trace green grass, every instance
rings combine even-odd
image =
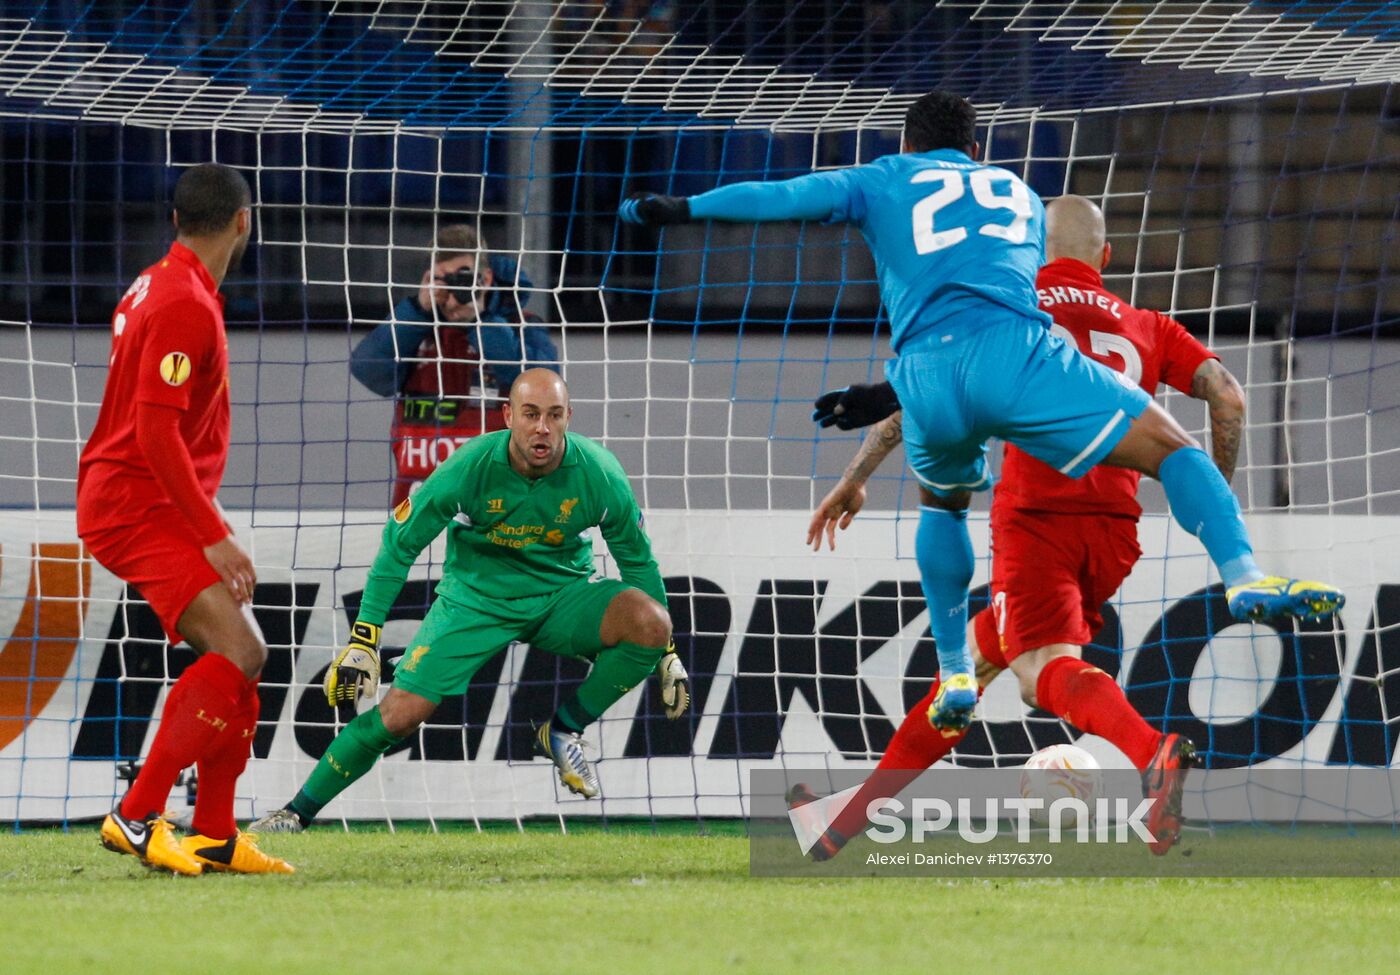
[[[418,975],[483,972],[598,973],[749,972],[1053,972],[1092,973],[1365,972],[1391,970],[1400,922],[1400,899],[1386,880],[1110,880],[1000,881],[752,879],[748,875],[748,841],[734,829],[698,837],[691,828],[653,832],[637,829],[555,831],[341,832],[330,830],[265,838],[263,845],[298,865],[295,877],[210,876],[186,879],[150,874],[131,859],[100,850],[94,828],[32,831],[0,838],[0,972],[25,973],[175,972]]]

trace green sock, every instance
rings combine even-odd
[[[314,818],[322,808],[370,769],[379,758],[402,739],[392,735],[386,730],[377,706],[353,719],[332,742],[303,786],[288,806],[306,822]]]
[[[572,697],[561,704],[553,719],[557,726],[567,731],[580,732],[635,686],[646,678],[657,665],[665,651],[665,647],[644,647],[634,643],[622,642],[599,653],[587,677]]]

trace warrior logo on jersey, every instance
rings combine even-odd
[[[172,352],[167,354],[162,359],[159,366],[161,377],[167,384],[177,387],[185,383],[191,375],[191,365],[190,358],[182,352]]]
[[[564,524],[569,522],[574,508],[579,500],[578,496],[561,501],[559,513],[555,520],[556,523]]]
[[[488,513],[503,513],[503,498],[492,498],[488,499],[487,506]]]
[[[409,518],[412,510],[412,503],[411,498],[405,498],[392,510],[392,517],[395,523],[402,524]]]

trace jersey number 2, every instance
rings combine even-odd
[[[1127,388],[1138,388],[1141,382],[1143,370],[1142,360],[1136,347],[1126,338],[1120,335],[1094,330],[1089,331],[1091,351],[1094,355],[1103,356],[1115,355],[1123,361],[1123,370],[1114,370],[1115,377]],[[1051,333],[1058,336],[1073,347],[1079,348],[1076,338],[1069,330],[1059,323],[1055,323],[1050,326]]]
[[[936,229],[936,216],[939,210],[964,196],[966,185],[970,185],[976,202],[986,210],[1004,209],[1013,212],[1011,224],[988,223],[981,225],[977,232],[986,236],[1002,239],[1014,244],[1024,243],[1032,210],[1028,190],[1024,184],[1014,179],[1009,180],[1010,195],[999,195],[993,187],[994,172],[985,168],[969,172],[942,170],[921,170],[912,177],[911,183],[940,183],[940,188],[916,202],[912,212],[914,241],[917,254],[924,255],[958,244],[968,237],[968,229],[962,226]]]

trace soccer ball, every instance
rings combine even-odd
[[[1031,813],[1032,820],[1042,825],[1049,824],[1048,810],[1055,800],[1069,797],[1081,800],[1092,813],[1101,786],[1101,767],[1091,754],[1075,745],[1058,744],[1037,751],[1027,761],[1021,774],[1019,790],[1022,798],[1039,798],[1043,800],[1042,808]],[[1077,816],[1064,813],[1059,819],[1066,829],[1078,824]]]

